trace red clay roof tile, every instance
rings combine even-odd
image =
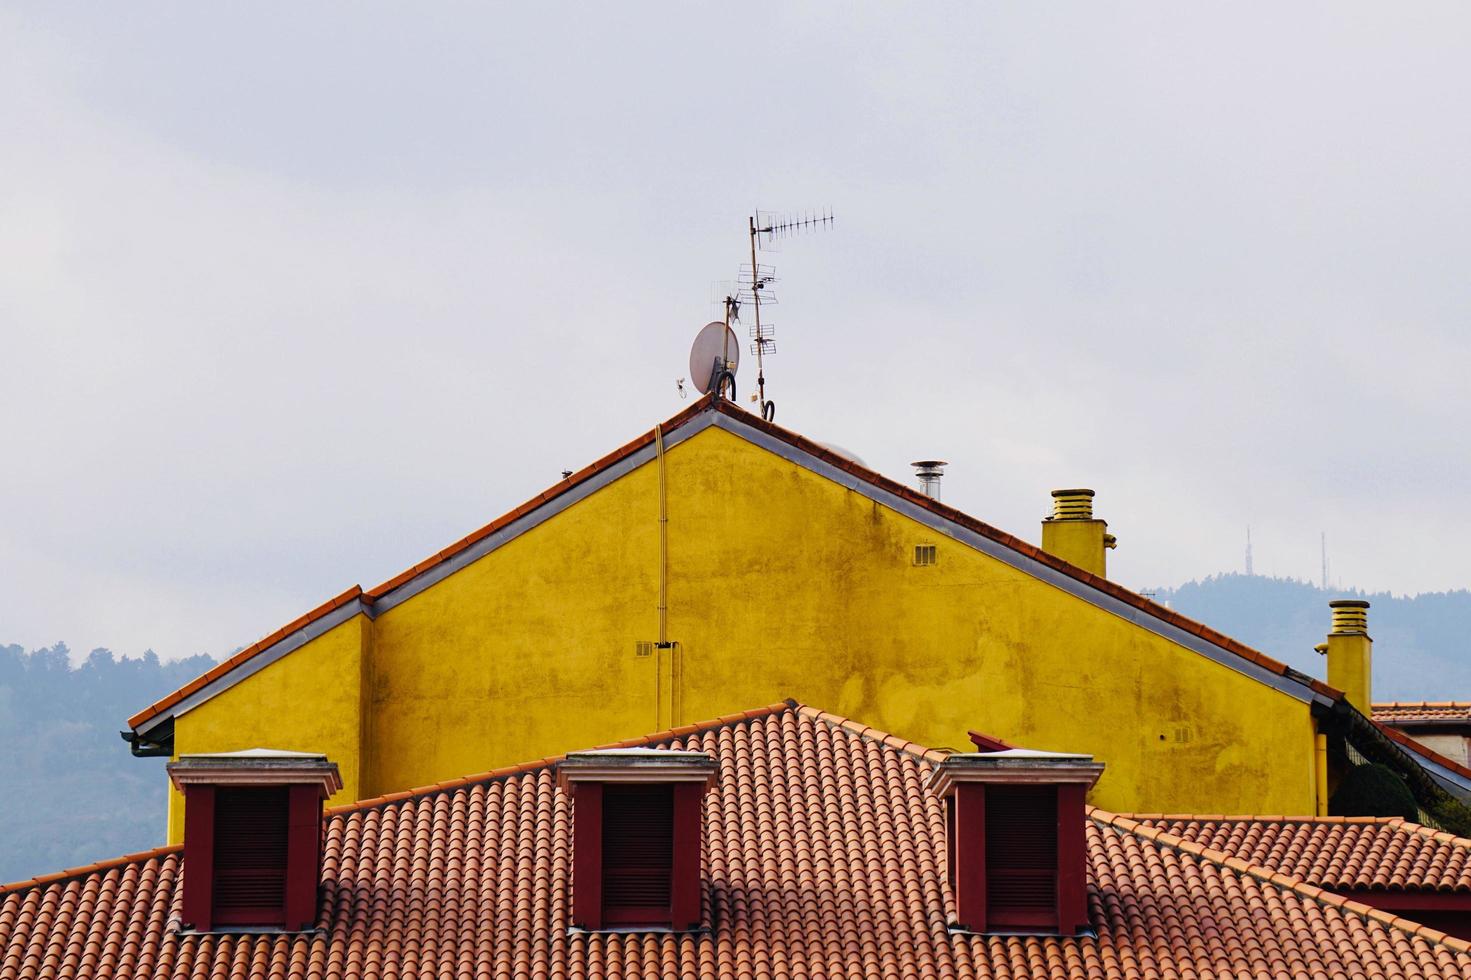
[[[1374,718],[1371,722],[1383,735],[1410,751],[1466,778],[1471,779],[1471,769],[1466,766],[1439,753],[1413,738],[1409,735]]]
[[[1372,704],[1372,719],[1389,724],[1412,723],[1471,723],[1471,702],[1441,701],[1422,701],[1418,702],[1381,702]]]
[[[1471,892],[1471,841],[1397,818],[1351,817],[1239,816],[1138,814],[1131,817],[1145,827],[1155,827],[1173,835],[1297,877],[1310,884],[1337,890],[1355,890]]]
[[[569,929],[571,809],[546,759],[413,796],[402,794],[331,811],[326,820],[323,890],[317,932],[295,935],[178,935],[180,853],[172,847],[51,883],[27,883],[0,896],[0,980],[37,977],[357,978],[371,976],[469,976],[525,978],[710,976],[752,980],[781,977],[882,976],[931,978],[1217,976],[1471,976],[1471,946],[1319,889],[1281,871],[1123,816],[1090,810],[1087,831],[1090,918],[1097,935],[1074,938],[965,935],[948,927],[943,806],[925,787],[938,753],[874,731],[856,735],[846,719],[783,703],[677,735],[651,736],[642,743],[705,751],[720,760],[719,776],[705,803],[704,928],[695,934],[581,933]]]

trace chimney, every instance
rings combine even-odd
[[[573,800],[572,924],[587,930],[649,928],[682,931],[698,929],[701,918],[702,797],[716,775],[716,761],[705,752],[639,748],[571,752],[558,767],[559,785]]]
[[[938,460],[924,460],[911,463],[920,482],[922,491],[925,495],[937,500],[941,500],[941,479],[944,473],[944,467],[948,465],[948,461]]]
[[[311,930],[316,922],[321,865],[323,800],[343,787],[337,767],[323,755],[256,748],[237,752],[187,755],[167,765],[172,782],[184,794],[185,810],[182,917],[185,928],[197,931]]]
[[[1063,489],[1052,491],[1053,513],[1042,521],[1042,550],[1100,577],[1106,577],[1106,550],[1116,548],[1116,539],[1106,531],[1107,522],[1093,517],[1092,504],[1095,493],[1090,489]]]
[[[938,766],[930,780],[931,791],[945,800],[948,872],[959,928],[976,933],[1020,933],[1069,936],[1088,928],[1085,828],[1085,795],[1105,768],[1090,756],[1017,749],[953,754]]]
[[[1345,693],[1347,700],[1367,716],[1371,712],[1372,640],[1367,631],[1367,611],[1371,603],[1365,600],[1345,599],[1330,601],[1329,605],[1332,611],[1332,628],[1327,637],[1327,641],[1315,648],[1327,656],[1327,683]]]

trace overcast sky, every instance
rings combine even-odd
[[[1259,573],[1318,578],[1320,531],[1342,584],[1402,593],[1470,587],[1471,365],[1471,9],[1460,3],[855,5],[547,5],[6,4],[0,26],[0,642],[224,656],[354,583],[374,586],[684,407],[674,388],[716,282],[736,274],[749,210],[833,207],[837,224],[768,256],[782,278],[770,382],[782,425],[850,448],[883,473],[907,480],[911,459],[947,458],[946,501],[1034,541],[1053,487],[1089,485],[1119,541],[1111,576],[1136,589],[1240,568],[1249,524]]]

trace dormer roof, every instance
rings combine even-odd
[[[944,797],[954,783],[971,782],[997,784],[1081,784],[1088,788],[1096,783],[1105,767],[1087,754],[1062,753],[1022,748],[1009,748],[996,751],[950,754],[935,770],[931,780],[931,790]]]
[[[186,754],[166,766],[173,784],[181,790],[190,785],[244,786],[309,784],[319,786],[325,798],[340,790],[343,785],[337,765],[323,754],[262,748],[223,752]]]
[[[714,780],[717,768],[716,760],[707,752],[656,748],[643,746],[569,752],[558,766],[559,783],[565,789],[570,782],[593,781],[611,783],[634,782],[658,782],[665,783],[688,782],[710,783]]]

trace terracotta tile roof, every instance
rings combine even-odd
[[[128,719],[128,726],[134,727],[153,717],[199,690],[212,681],[227,674],[236,667],[311,623],[333,612],[352,601],[360,599],[363,593],[360,587],[355,585],[339,595],[238,652],[201,675]]]
[[[1464,765],[1441,754],[1414,739],[1409,735],[1376,719],[1370,722],[1379,732],[1411,753],[1453,772],[1467,779],[1471,779],[1471,769]]]
[[[661,425],[665,436],[707,411],[717,411],[829,463],[878,488],[894,494],[945,519],[992,540],[1093,587],[1157,619],[1169,623],[1278,676],[1290,678],[1332,701],[1342,699],[1342,692],[1175,611],[1047,553],[1032,544],[967,515],[905,485],[869,470],[860,464],[794,432],[786,430],[711,395],[706,395]],[[370,610],[375,601],[575,487],[655,441],[652,430],[641,435],[488,524],[372,589],[364,591],[357,585],[236,654],[200,677],[128,718],[127,725],[135,730],[214,680],[302,628],[356,599]]]
[[[1092,574],[1044,551],[1039,547],[976,519],[913,488],[881,475],[796,433],[788,431],[720,400],[715,407],[724,414],[739,417],[741,421],[842,469],[874,486],[901,497],[907,501],[1095,588],[1149,615],[1197,636],[1224,650],[1280,676],[1297,680],[1314,691],[1336,701],[1344,697],[1341,692],[1229,637],[1102,577]]]
[[[1351,890],[1471,892],[1471,841],[1398,818],[1350,817],[1221,816],[1140,814],[1131,816],[1146,826],[1158,827],[1180,837],[1295,876],[1312,885],[1333,890]]]
[[[1442,701],[1438,702],[1423,701],[1419,702],[1381,702],[1372,705],[1372,719],[1388,724],[1421,723],[1462,723],[1471,724],[1471,702]]]
[[[698,976],[740,978],[863,976],[946,978],[1213,976],[1471,977],[1471,945],[1133,819],[1091,810],[1087,831],[1090,915],[1097,934],[1080,938],[974,936],[948,930],[943,808],[925,783],[942,754],[811,708],[781,704],[634,742],[709,751],[720,761],[719,780],[705,800],[705,928],[697,934],[583,933],[568,930],[571,813],[549,760],[332,812],[326,822],[324,887],[318,929],[313,935],[176,935],[181,855],[170,851],[15,890],[0,897],[0,980],[40,977],[354,978],[372,976],[527,978]]]

